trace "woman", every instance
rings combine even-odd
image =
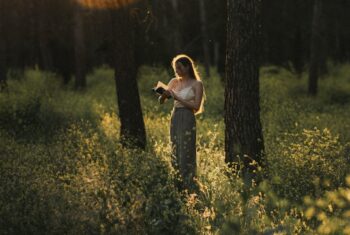
[[[172,162],[176,169],[178,169],[186,188],[194,188],[193,176],[194,178],[196,171],[196,127],[195,114],[200,114],[203,110],[203,100],[204,88],[194,64],[193,60],[187,55],[177,55],[172,61],[172,66],[176,76],[168,83],[168,89],[159,98],[161,105],[165,100],[166,98],[173,97],[174,99],[174,108],[171,116],[170,135],[172,150]]]

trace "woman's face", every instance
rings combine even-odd
[[[181,77],[186,75],[188,74],[188,70],[189,70],[188,66],[184,66],[181,62],[176,62],[175,65],[175,71],[177,75]]]

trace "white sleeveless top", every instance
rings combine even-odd
[[[194,101],[195,97],[195,94],[192,86],[189,86],[184,88],[179,91],[178,92],[175,88],[174,91],[176,94],[177,95],[186,101]],[[175,100],[174,101],[174,107],[186,107],[179,102],[180,101]]]

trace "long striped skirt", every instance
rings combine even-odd
[[[196,122],[194,114],[190,109],[184,108],[174,108],[171,118],[170,135],[172,151],[172,161],[174,168],[178,170],[183,181],[185,187],[190,187],[191,189],[194,185],[193,178],[196,174]]]

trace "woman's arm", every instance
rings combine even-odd
[[[187,108],[192,109],[196,112],[200,109],[201,101],[202,103],[203,93],[203,85],[201,81],[197,81],[194,85],[194,89],[195,97],[194,101],[188,101],[184,100],[180,97],[176,95],[176,93],[171,90],[172,96]]]
[[[174,78],[170,80],[167,86],[168,86],[168,90],[167,90],[164,92],[163,93],[158,99],[160,104],[163,104],[165,100],[171,96],[172,96],[172,93],[169,91],[176,87],[175,86],[177,81],[177,80],[178,79]]]

